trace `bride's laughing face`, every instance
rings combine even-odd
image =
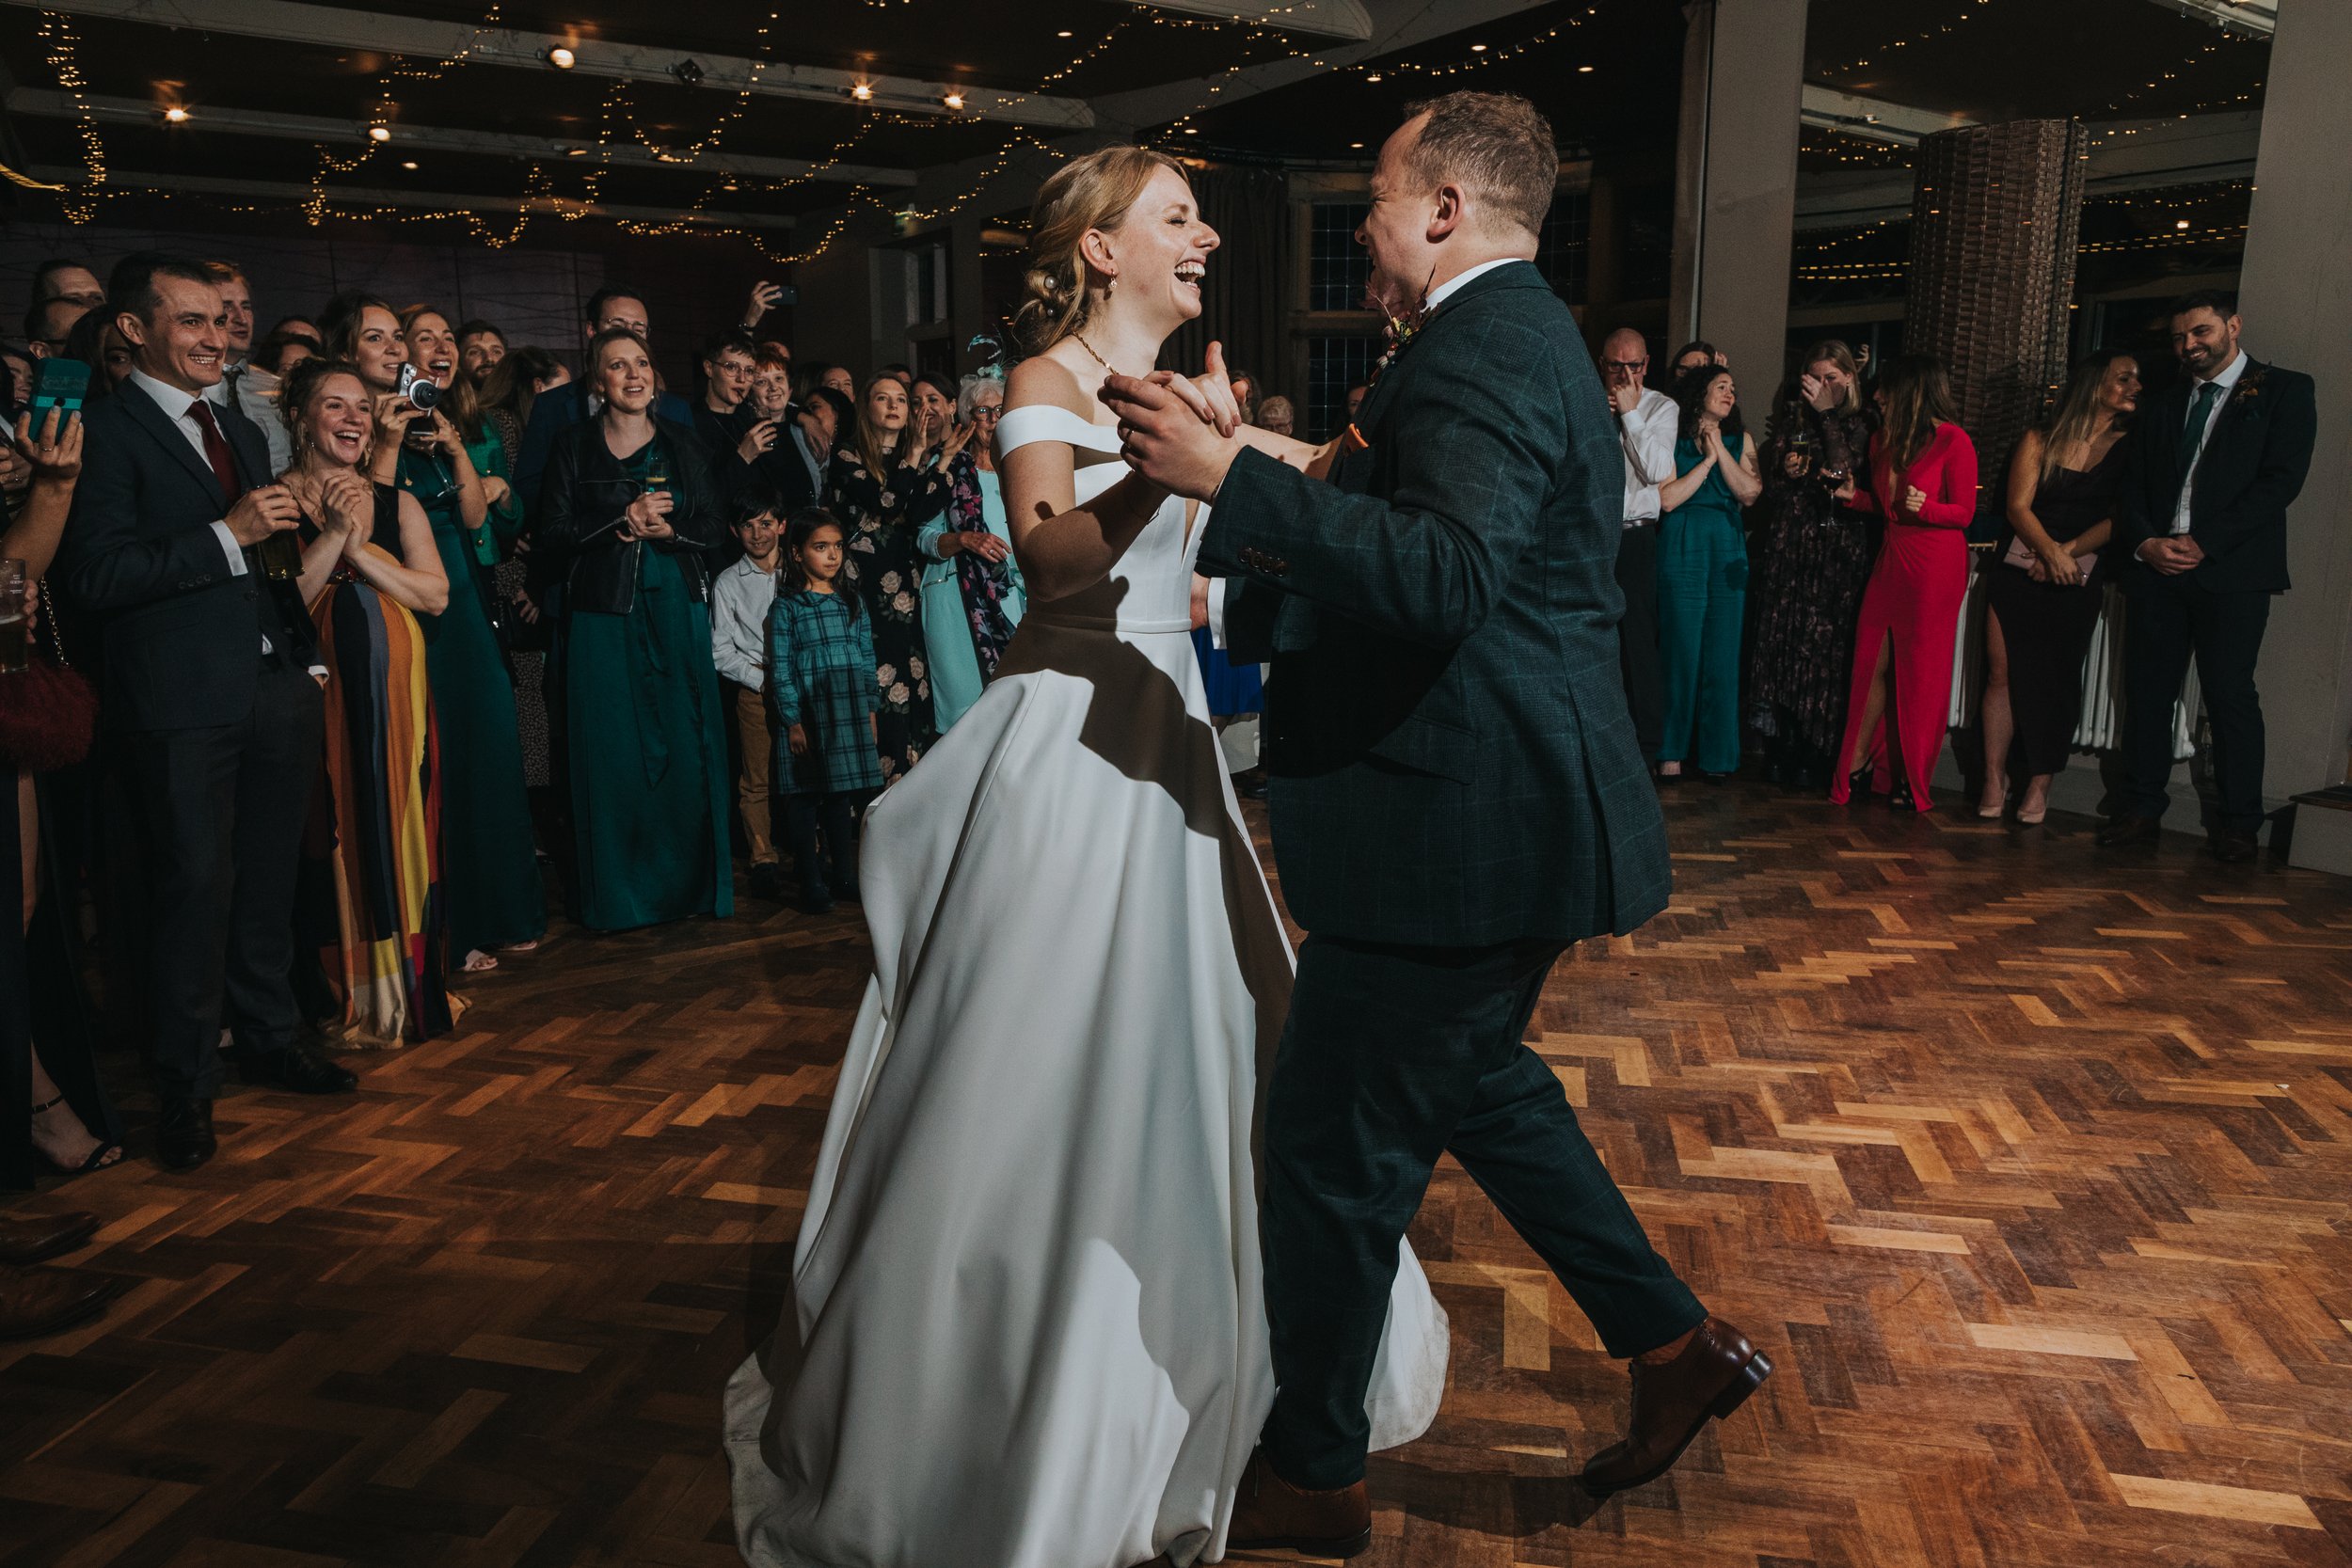
[[[1188,182],[1172,169],[1158,167],[1115,230],[1091,230],[1084,242],[1092,270],[1113,282],[1110,305],[1146,310],[1168,328],[1200,315],[1202,284],[1210,255],[1221,243],[1218,235],[1200,216]]]

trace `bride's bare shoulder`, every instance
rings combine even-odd
[[[1075,371],[1049,351],[1022,361],[1012,369],[1007,384],[1006,411],[1036,404],[1058,407],[1092,423],[1097,403],[1082,384]]]

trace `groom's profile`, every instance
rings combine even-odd
[[[1668,1468],[1709,1418],[1732,1412],[1772,1370],[1740,1333],[1710,1316],[1652,1245],[1525,1033],[1555,960],[1576,940],[1633,929],[1666,906],[1671,879],[1661,816],[1635,739],[1618,672],[1620,454],[1609,410],[1573,318],[1532,263],[1559,166],[1549,122],[1526,101],[1507,95],[1455,93],[1415,107],[1380,150],[1360,240],[1397,330],[1345,440],[1292,464],[1222,436],[1175,388],[1118,375],[1104,385],[1131,464],[1161,486],[1215,504],[1202,531],[1198,569],[1229,579],[1225,622],[1236,659],[1271,659],[1263,734],[1275,854],[1290,910],[1309,933],[1267,1100],[1263,1239],[1278,1398],[1236,1501],[1228,1545],[1350,1557],[1370,1544],[1365,1404],[1403,1236],[1441,1154],[1451,1152],[1563,1282],[1613,1356],[1633,1362],[1631,1430],[1581,1472],[1597,1495],[1642,1484]]]

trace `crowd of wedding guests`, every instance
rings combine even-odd
[[[248,281],[233,262],[142,252],[100,277],[73,261],[41,267],[6,371],[0,559],[21,562],[30,665],[0,676],[0,772],[17,784],[0,848],[22,914],[0,957],[0,1185],[122,1160],[124,1131],[91,1054],[102,1031],[144,1051],[159,1092],[156,1155],[182,1170],[215,1152],[211,1106],[227,1076],[326,1096],[357,1083],[323,1048],[422,1041],[452,1028],[474,976],[530,960],[556,902],[591,932],[733,912],[739,843],[752,895],[819,911],[855,898],[861,813],[978,699],[1026,608],[992,452],[1003,378],[801,363],[764,325],[780,292],[755,286],[739,326],[696,345],[691,390],[664,386],[650,301],[618,285],[587,300],[575,352],[511,341],[496,323],[352,291],[262,326]],[[1629,710],[1661,780],[1733,774],[1754,752],[1775,783],[1923,809],[1946,728],[1955,630],[1973,560],[1988,577],[1982,815],[2039,821],[2074,732],[2080,669],[2108,579],[2130,595],[2128,798],[2102,843],[2153,838],[2171,768],[2170,699],[2194,657],[2212,720],[2222,858],[2249,859],[2261,816],[2262,729],[2252,675],[2269,595],[2286,587],[2282,525],[2313,436],[2310,379],[2248,358],[2228,300],[2192,295],[2170,317],[2181,376],[2152,399],[2131,356],[2093,356],[2009,460],[2004,527],[1978,551],[1979,463],[1936,360],[1906,356],[1867,373],[1843,342],[1816,344],[1753,430],[1724,355],[1692,342],[1655,374],[1639,333],[1611,335],[1599,369],[1625,452],[1623,660]],[[100,1307],[103,1285],[20,1266],[79,1244],[87,1229],[0,1218],[0,1335],[72,1322]],[[1229,662],[1203,627],[1196,640],[1218,727],[1260,708],[1259,669]],[[1233,383],[1246,420],[1289,433],[1298,410],[1247,373]]]
[[[1931,355],[1904,355],[1871,369],[1842,341],[1815,342],[1751,429],[1726,356],[1706,341],[1681,347],[1657,388],[1642,334],[1613,332],[1597,358],[1625,455],[1621,650],[1629,708],[1659,781],[1729,777],[1755,755],[1772,782],[1846,803],[1876,794],[1899,809],[1927,812],[1958,680],[1979,679],[1977,816],[2042,823],[2053,781],[2074,750],[2086,666],[2109,583],[2123,596],[2122,784],[2098,843],[2110,848],[2156,839],[2174,765],[2174,705],[2193,658],[2211,731],[2211,851],[2226,863],[2254,860],[2263,821],[2264,730],[2254,674],[2271,596],[2287,590],[2284,513],[2302,484],[2316,432],[2311,378],[2252,359],[2239,342],[2245,325],[2228,295],[2200,292],[2177,300],[2164,319],[2169,363],[2109,348],[2076,364],[2041,420],[1989,474],[1960,419],[1946,366]],[[1954,652],[1973,573],[1982,574],[1982,670],[1958,669]]]

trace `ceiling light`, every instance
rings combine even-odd
[[[1073,31],[1067,29],[1063,29],[1057,32],[1057,37],[1062,39],[1069,39],[1073,37]]]
[[[1481,42],[1470,45],[1471,53],[1485,53],[1488,48],[1487,44]]]
[[[414,161],[404,161],[400,166],[405,170],[413,171],[419,169],[419,164]]]
[[[945,106],[952,111],[961,111],[965,105],[964,96],[959,91],[950,91],[943,97],[942,102]]]
[[[389,141],[392,135],[388,126],[378,124],[370,127],[367,134],[371,140],[379,144]]]
[[[1360,141],[1356,141],[1349,144],[1350,148],[1354,150],[1361,150],[1365,144]]]
[[[551,66],[559,70],[570,70],[577,64],[577,56],[571,49],[560,45],[549,49],[546,57]]]
[[[584,156],[588,150],[584,148],[576,146],[566,149],[566,155],[574,157]]]
[[[1183,134],[1189,135],[1198,135],[1198,127],[1187,126],[1184,128]]]
[[[1372,83],[1378,83],[1383,79],[1382,72],[1375,71],[1368,74],[1366,78],[1367,82]]]
[[[175,124],[184,123],[190,117],[189,112],[184,107],[174,105],[163,110],[163,117],[167,122]]]
[[[1596,70],[1594,66],[1587,64],[1578,68],[1580,73],[1591,73]]]
[[[869,84],[862,81],[853,85],[850,89],[850,96],[854,100],[862,103],[870,101],[873,96],[873,89]]]
[[[2176,220],[2175,227],[2176,230],[2187,230],[2190,227],[2190,222],[2185,219]]]

